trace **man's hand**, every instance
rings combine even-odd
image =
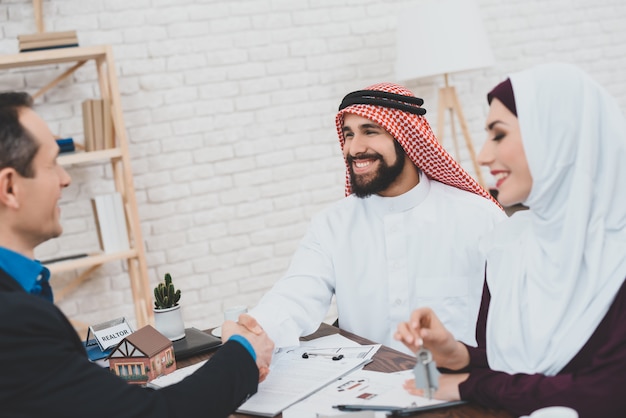
[[[256,354],[256,361],[259,372],[259,382],[263,381],[269,373],[269,367],[274,349],[274,343],[267,335],[262,328],[254,318],[247,314],[241,314],[237,323],[230,321],[225,321],[222,326],[222,340],[227,341],[233,334],[238,334],[246,338],[250,343],[254,349]]]
[[[410,321],[399,323],[394,338],[400,341],[412,351],[417,352],[422,346],[432,352],[433,359],[436,363],[437,367],[444,367],[453,370],[457,370],[467,366],[469,363],[469,354],[464,345],[455,340],[454,336],[445,328],[431,308],[418,308],[412,312]]]

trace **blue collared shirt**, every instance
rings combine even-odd
[[[46,300],[53,301],[53,294],[49,282],[51,272],[38,261],[30,259],[20,254],[6,248],[0,247],[0,268],[20,284],[24,289],[28,293],[40,296]]]

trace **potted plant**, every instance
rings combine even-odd
[[[155,304],[153,309],[155,320],[155,328],[166,337],[172,341],[180,340],[185,337],[185,330],[179,303],[181,296],[181,290],[176,290],[172,282],[172,276],[167,272],[164,277],[164,282],[160,282],[154,289]]]

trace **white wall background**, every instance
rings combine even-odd
[[[253,305],[282,274],[313,213],[343,196],[344,168],[333,123],[337,107],[344,94],[380,81],[394,81],[396,13],[413,2],[409,0],[43,0],[47,31],[77,30],[81,45],[111,44],[114,50],[140,213],[152,285],[168,271],[183,292],[185,325],[206,328],[221,323],[223,309],[234,304]],[[609,89],[626,109],[626,3],[622,0],[478,0],[496,59],[495,67],[452,75],[477,151],[484,140],[483,122],[487,109],[485,93],[508,73],[542,62],[559,60],[578,64]],[[107,165],[72,167],[73,182],[61,201],[65,236],[37,248],[37,257],[44,258],[98,249],[88,197],[114,189]],[[69,316],[91,324],[123,315],[134,321],[135,317],[124,263],[110,263],[59,305]],[[82,140],[81,100],[97,96],[94,68],[87,66],[47,94],[37,108],[57,134]],[[18,53],[16,35],[36,32],[31,0],[0,0],[0,54]],[[60,73],[58,68],[0,73],[0,90],[26,90],[32,93]],[[424,99],[431,125],[436,125],[436,92],[443,78],[435,77],[403,83]],[[53,283],[60,288],[70,277],[58,274]],[[464,154],[463,164],[472,174],[472,164]]]

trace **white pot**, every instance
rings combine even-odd
[[[185,337],[185,330],[180,305],[178,305],[173,307],[164,309],[159,309],[153,308],[155,323],[155,328],[162,334],[172,341],[180,340]]]

